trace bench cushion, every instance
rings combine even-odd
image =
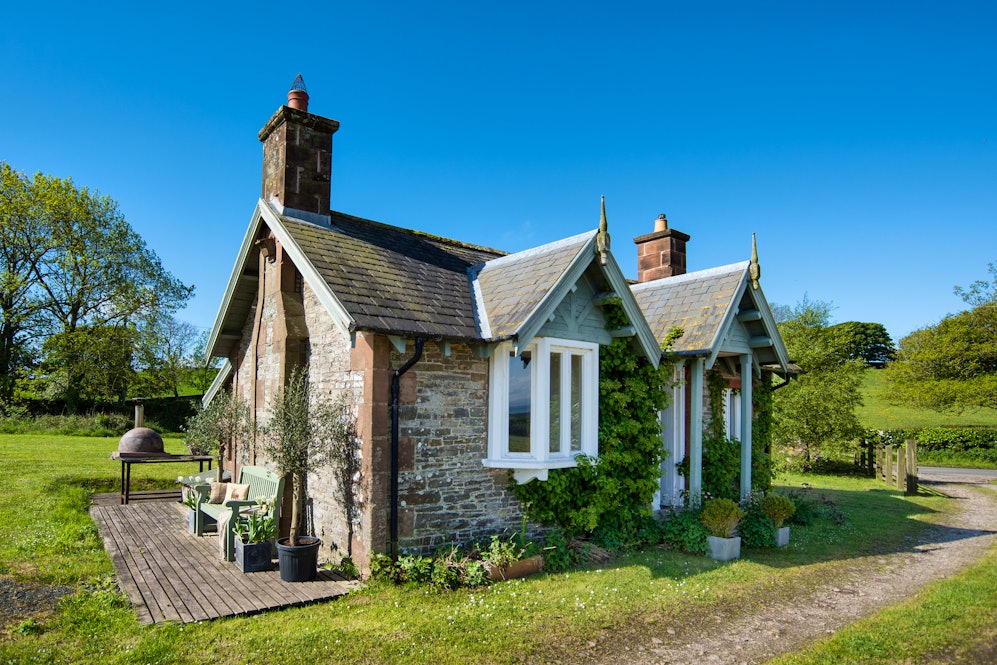
[[[247,499],[250,486],[249,484],[229,483],[225,492],[225,496],[222,503],[226,503],[232,499],[241,500]]]

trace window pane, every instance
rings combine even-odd
[[[531,371],[529,366],[532,357],[530,352],[523,352],[519,358],[510,353],[509,366],[509,426],[508,449],[510,453],[530,453],[531,405]]]
[[[549,453],[559,453],[561,449],[560,437],[561,433],[561,416],[560,412],[561,404],[561,353],[551,353],[550,358],[550,394],[549,417]]]
[[[578,355],[571,355],[571,423],[570,427],[571,437],[571,452],[581,451],[581,405],[582,383],[582,356]]]

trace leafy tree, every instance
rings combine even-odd
[[[896,351],[894,344],[885,327],[879,323],[867,323],[850,321],[832,326],[838,330],[847,338],[848,350],[848,355],[852,358],[864,360],[868,364],[884,364],[891,360],[895,357]]]
[[[136,334],[134,327],[119,325],[98,325],[94,326],[79,326],[76,330],[61,332],[46,339],[42,349],[46,357],[41,367],[45,375],[43,394],[48,398],[65,400],[68,408],[73,409],[82,400],[98,400],[110,398],[124,402],[134,373],[131,367],[132,350]]]
[[[14,378],[27,367],[32,351],[41,347],[49,376],[48,390],[62,383],[68,408],[74,411],[77,400],[101,382],[82,385],[89,380],[77,368],[65,365],[75,359],[108,355],[103,346],[111,330],[118,336],[135,329],[134,324],[145,316],[171,314],[188,300],[193,291],[163,268],[158,258],[125,220],[113,199],[74,185],[72,180],[37,174],[29,179],[4,163],[0,165],[0,377],[0,400],[9,401],[13,394]],[[80,336],[97,335],[88,345]],[[115,397],[121,393],[108,393],[99,397]],[[119,379],[106,384],[119,386]]]
[[[959,286],[954,286],[954,293],[962,298],[964,302],[975,307],[997,304],[997,264],[992,262],[988,264],[988,271],[992,276],[992,281],[988,282],[982,280],[978,280],[972,283],[968,289],[964,289]]]
[[[960,410],[974,406],[997,407],[997,268],[992,262],[988,270],[995,276],[992,283],[977,281],[967,289],[956,287],[954,291],[973,307],[969,310],[946,317],[936,324],[915,331],[901,340],[897,361],[890,366],[887,375],[895,400],[927,408]]]
[[[136,359],[138,366],[143,372],[142,387],[151,395],[169,393],[178,398],[180,387],[190,379],[194,372],[194,352],[198,334],[197,328],[193,324],[178,319],[171,315],[154,315],[146,317],[139,329]]]
[[[848,334],[829,325],[831,304],[819,301],[805,299],[790,311],[788,319],[779,324],[779,330],[791,358],[804,372],[798,378],[774,392],[775,419],[773,434],[775,441],[790,450],[800,450],[803,468],[809,469],[818,453],[840,446],[862,432],[855,410],[861,403],[860,386],[864,363],[851,357]]]
[[[219,359],[207,356],[207,343],[210,334],[208,330],[202,330],[191,352],[189,381],[192,386],[201,393],[205,393],[213,381],[218,371]]]
[[[0,163],[0,403],[9,403],[14,395],[16,379],[21,370],[31,364],[32,353],[31,332],[38,320],[41,304],[34,291],[38,281],[36,270],[49,248],[46,218],[39,214],[38,192],[27,177],[14,171],[7,163]]]

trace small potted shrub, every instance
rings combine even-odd
[[[235,534],[235,562],[243,573],[267,571],[272,569],[272,553],[273,541],[277,531],[271,503],[260,501],[256,507],[238,517],[238,522],[232,527]]]
[[[764,499],[761,507],[763,512],[773,523],[776,529],[776,543],[777,547],[782,547],[787,545],[789,541],[790,529],[788,526],[783,526],[784,521],[790,517],[795,513],[796,509],[795,503],[789,498],[778,494],[769,494]]]
[[[493,581],[500,581],[524,577],[542,571],[544,567],[544,558],[542,554],[524,557],[527,552],[527,547],[523,547],[515,536],[505,540],[494,534],[489,545],[485,548],[478,546],[488,578]]]
[[[706,502],[698,518],[711,534],[708,538],[708,542],[711,558],[721,561],[727,561],[739,558],[741,538],[733,536],[734,532],[745,513],[732,499],[716,498]]]

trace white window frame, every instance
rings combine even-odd
[[[509,359],[515,348],[511,342],[500,343],[493,351],[490,363],[489,398],[488,454],[483,463],[486,467],[513,469],[516,482],[525,483],[533,479],[546,480],[549,469],[573,467],[577,465],[576,457],[580,455],[598,456],[598,418],[599,344],[554,338],[535,338],[522,352],[529,351],[532,355],[531,368],[530,453],[514,453],[509,451]],[[552,353],[581,356],[581,389],[580,450],[570,451],[570,427],[561,427],[560,452],[550,453],[550,358]],[[570,394],[571,362],[561,362],[561,395]],[[561,400],[560,420],[570,419],[570,400]]]
[[[740,389],[727,388],[724,392],[725,410],[724,415],[726,423],[727,435],[727,439],[740,441],[741,437],[741,408]]]

